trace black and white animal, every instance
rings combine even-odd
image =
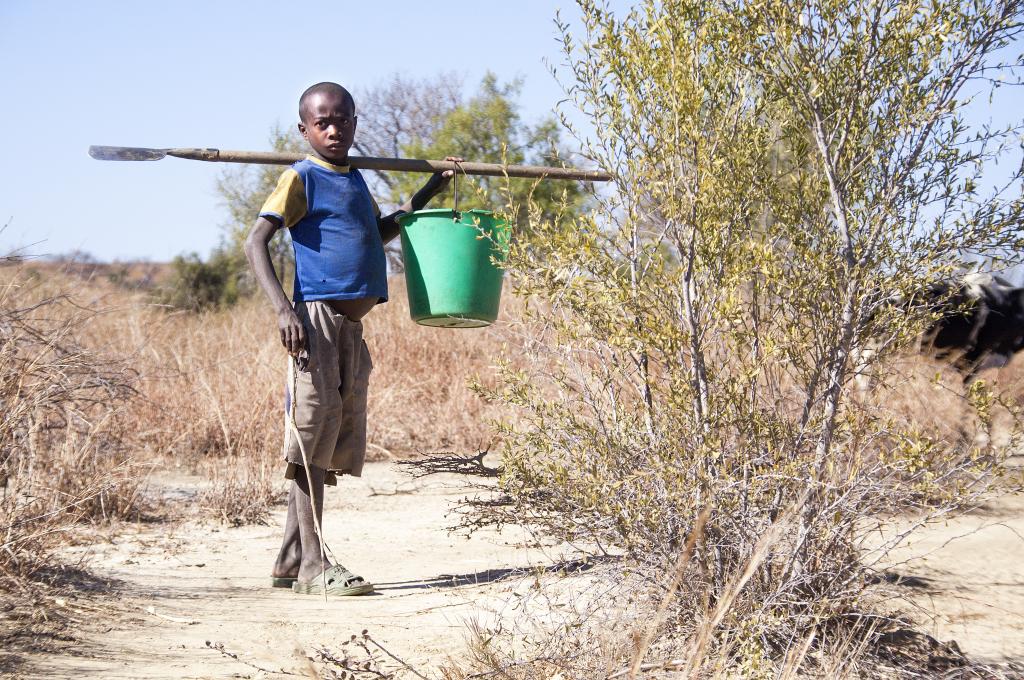
[[[1015,287],[1004,279],[990,274],[971,273],[957,280],[935,284],[918,296],[916,304],[928,306],[938,317],[921,337],[920,349],[950,363],[962,374],[964,383],[973,383],[981,370],[1006,366],[1016,353],[1024,349],[1024,288]],[[870,392],[873,382],[871,365],[878,350],[877,341],[871,339],[853,350],[853,377],[858,390],[862,395]],[[907,302],[892,302],[902,307]]]
[[[929,348],[940,358],[948,359],[964,376],[964,382],[971,382],[982,369],[1006,366],[1015,354],[1024,348],[1024,288],[1014,286],[1002,278],[988,274],[969,274],[959,282],[936,284],[927,295],[936,305],[941,304],[942,316],[924,333],[924,348]]]

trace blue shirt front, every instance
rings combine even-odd
[[[376,297],[383,303],[388,297],[385,254],[377,225],[379,211],[360,173],[345,166],[337,166],[313,157],[307,157],[284,172],[276,188],[261,209],[260,216],[275,218],[290,230],[295,256],[294,301],[306,301]]]

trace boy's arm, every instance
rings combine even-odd
[[[247,237],[244,248],[248,260],[259,285],[270,300],[275,309],[282,343],[291,355],[296,355],[306,346],[306,334],[302,324],[292,307],[275,273],[269,252],[268,244],[280,225],[264,217],[259,217]]]
[[[416,192],[410,200],[405,203],[395,212],[387,216],[378,217],[378,226],[382,239],[385,244],[389,242],[399,234],[400,228],[397,219],[405,213],[421,210],[432,198],[446,188],[454,175],[454,171],[446,169],[446,171],[434,173],[427,181],[420,190]],[[463,158],[449,156],[444,160],[456,162],[462,162]]]

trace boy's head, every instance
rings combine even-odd
[[[309,87],[301,96],[299,102],[299,131],[308,142],[316,155],[322,159],[335,164],[347,164],[348,152],[352,145],[357,122],[353,97],[345,88],[333,82],[322,82]]]

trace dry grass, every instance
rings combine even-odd
[[[77,305],[75,299],[57,292],[49,282],[19,267],[7,267],[0,288],[0,459],[0,530],[0,591],[33,597],[33,583],[53,579],[55,562],[53,554],[82,523],[132,517],[140,512],[140,491],[146,479],[145,468],[132,459],[129,443],[133,425],[123,409],[136,395],[137,373],[124,359],[87,343],[84,330],[103,313],[99,309]]]
[[[146,423],[145,442],[151,454],[221,471],[262,465],[279,459],[283,435],[285,354],[278,341],[274,316],[263,299],[254,299],[227,310],[200,314],[170,313],[154,308],[133,308],[119,323],[132,330],[127,351],[137,346],[144,401],[136,405],[140,422]],[[476,373],[486,373],[498,342],[493,331],[453,331],[418,327],[409,320],[402,283],[392,280],[392,301],[371,313],[364,322],[366,340],[374,360],[369,397],[368,455],[372,458],[405,457],[420,451],[473,448],[488,443],[487,406],[466,388],[467,381]]]
[[[87,267],[34,264],[4,268],[3,280],[24,280],[35,298],[72,291],[67,304],[90,311],[74,321],[82,346],[117,357],[134,372],[136,392],[117,411],[117,422],[128,425],[126,435],[133,459],[149,465],[185,468],[210,478],[212,486],[199,503],[213,515],[232,523],[261,521],[279,492],[286,356],[278,341],[274,316],[263,298],[252,299],[226,310],[194,314],[160,308],[132,276],[133,268],[113,267],[114,276],[101,265]],[[391,280],[392,300],[372,312],[364,321],[366,339],[374,360],[369,399],[368,458],[375,459],[405,458],[423,451],[485,449],[491,444],[488,420],[496,413],[466,387],[469,380],[478,375],[485,379],[504,339],[501,329],[458,331],[420,327],[410,321],[402,279]],[[149,279],[160,276],[147,267],[140,271]]]
[[[154,306],[145,292],[108,279],[101,269],[68,273],[43,264],[0,268],[0,288],[3,292],[0,364],[5,411],[2,427],[4,553],[0,557],[7,588],[26,589],[54,564],[54,551],[71,540],[81,523],[139,516],[147,470],[181,466],[211,480],[198,505],[212,518],[234,524],[265,521],[269,507],[281,497],[280,443],[283,435],[283,353],[276,336],[273,315],[262,299],[247,301],[231,309],[195,315]],[[491,365],[503,345],[518,346],[514,323],[505,323],[483,332],[422,328],[409,321],[402,282],[392,281],[392,300],[366,319],[366,336],[375,363],[370,392],[370,456],[399,458],[440,450],[470,452],[494,445],[487,420],[500,414],[466,387],[474,375],[490,381]],[[666,641],[661,621],[666,589],[683,577],[684,562],[667,574],[665,587],[642,586],[654,595],[635,599],[635,610],[614,636],[584,621],[530,656],[492,644],[478,647],[469,669],[448,669],[454,678],[461,673],[530,678],[561,672],[564,678],[638,670],[678,672],[678,652],[718,635],[719,649],[743,651],[743,624],[722,608],[706,602],[704,638],[687,637],[682,647]],[[888,378],[891,388],[862,397],[863,407],[887,411],[926,430],[937,442],[936,451],[963,446],[984,429],[993,441],[1007,442],[1014,434],[1007,424],[1024,399],[1024,361],[984,374],[1001,396],[990,406],[991,425],[979,421],[957,377],[942,364],[926,358],[906,357]],[[825,649],[841,650],[843,641],[792,639],[784,666],[787,675],[807,657],[824,669]],[[568,651],[577,664],[569,669],[556,654]],[[516,305],[507,301],[506,322],[516,316]],[[712,673],[717,655],[698,671]],[[588,610],[589,623],[608,621]],[[850,655],[863,653],[863,637]]]
[[[85,538],[88,523],[137,518],[152,509],[169,519],[196,512],[228,524],[263,522],[285,489],[281,456],[285,354],[278,341],[274,316],[263,299],[248,300],[230,309],[202,314],[176,312],[153,304],[147,280],[160,277],[159,268],[14,262],[0,266],[0,557],[0,596],[13,598],[6,619],[47,620],[54,615],[52,587],[63,573],[86,576],[61,564],[60,548]],[[392,301],[374,311],[365,321],[366,338],[375,362],[370,391],[369,457],[399,458],[441,449],[464,450],[489,446],[488,408],[466,385],[474,374],[486,374],[500,344],[500,331],[450,331],[418,327],[409,320],[402,281],[392,281]],[[179,467],[210,480],[196,504],[155,506],[144,495],[150,472]],[[0,636],[23,634],[26,629],[15,620],[12,632],[0,624]]]
[[[963,384],[961,376],[951,368],[949,362],[923,354],[904,356],[897,361],[892,372],[875,385],[865,401],[870,406],[883,406],[947,443],[954,443],[977,438],[983,429],[989,429],[993,445],[1007,445],[1013,432],[1012,416],[1024,405],[1024,357],[1019,357],[1004,368],[983,371],[980,375],[980,384],[990,387],[995,399],[991,409],[992,421],[988,424],[979,421],[970,401],[970,388]]]

